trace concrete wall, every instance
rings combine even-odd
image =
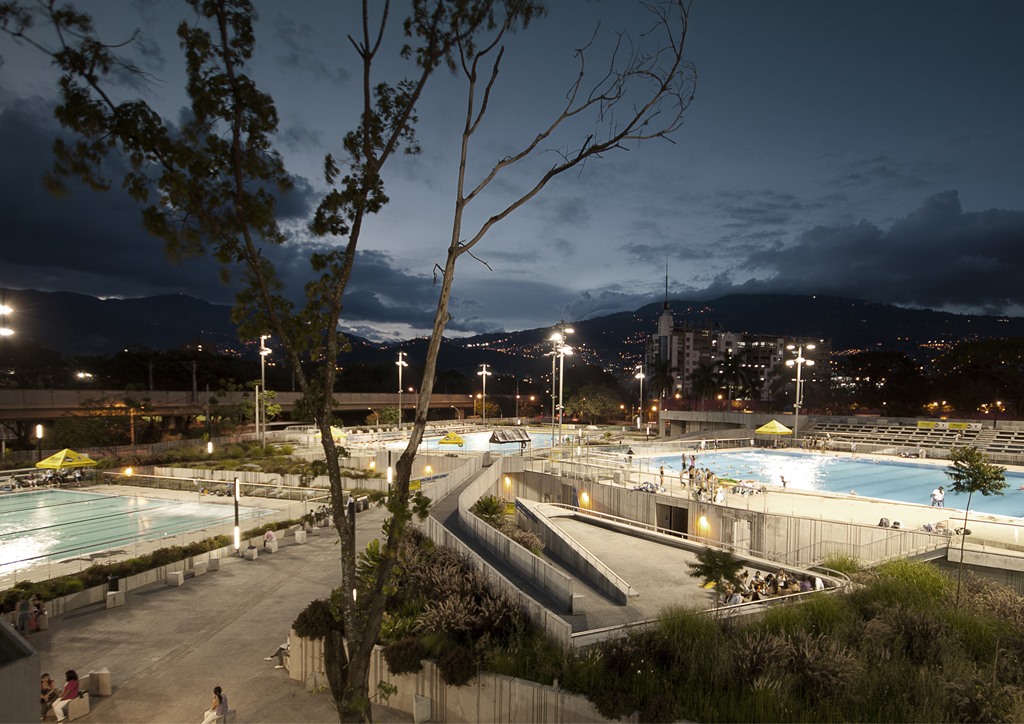
[[[480,498],[488,494],[496,494],[501,497],[500,489],[504,487],[504,479],[507,469],[510,482],[512,475],[520,475],[522,471],[522,458],[512,457],[503,457],[486,469],[460,494],[458,506],[460,523],[467,534],[523,577],[528,580],[553,600],[562,612],[571,613],[573,609],[573,580],[553,567],[546,561],[512,540],[471,512],[472,505]]]
[[[132,591],[152,584],[166,581],[167,575],[172,572],[192,570],[197,563],[206,563],[212,558],[227,558],[235,555],[233,544],[185,559],[119,579],[118,588],[122,591]],[[53,617],[87,606],[104,602],[107,591],[107,585],[102,585],[46,601],[47,615]],[[279,530],[277,536],[292,535],[294,530]],[[334,534],[334,528],[326,529]],[[259,544],[262,539],[254,539]],[[243,547],[247,543],[242,541]]]
[[[571,643],[572,628],[570,624],[526,594],[482,559],[467,545],[432,517],[428,517],[424,524],[425,532],[435,543],[452,548],[467,556],[487,583],[502,594],[516,601],[527,613],[533,621],[546,631],[548,635],[561,644],[567,646]]]
[[[820,562],[823,557],[833,554],[847,554],[868,563],[914,555],[945,546],[946,538],[920,531],[880,528],[872,523],[862,525],[733,508],[681,497],[633,490],[628,487],[585,479],[568,479],[529,470],[522,475],[522,485],[517,488],[517,495],[531,500],[572,504],[571,491],[574,485],[580,493],[586,492],[590,501],[586,509],[619,517],[647,526],[656,526],[672,533],[671,516],[685,521],[683,533],[694,539],[733,546],[739,552],[784,561],[789,565],[804,566]],[[702,527],[701,518],[707,523]]]
[[[593,586],[604,593],[612,600],[622,605],[627,605],[629,597],[639,595],[629,584],[613,572],[610,568],[551,523],[547,516],[536,514],[535,507],[540,504],[519,498],[516,503],[517,522],[522,528],[532,531],[541,538],[548,552],[559,558],[575,570]]]
[[[376,682],[384,682],[398,690],[382,702],[388,707],[412,715],[415,721],[450,722],[495,722],[551,724],[566,722],[608,722],[585,697],[533,682],[483,672],[464,687],[451,687],[444,683],[434,661],[424,661],[422,670],[415,674],[393,675],[388,669],[381,646],[376,646],[372,656],[369,677],[372,689]],[[291,678],[305,682],[308,690],[326,681],[323,674],[322,642],[298,638],[293,631],[289,665]],[[616,720],[622,722],[636,722],[636,717]]]
[[[39,694],[39,682],[41,674],[39,653],[6,621],[0,621],[0,723],[37,722],[40,713]]]

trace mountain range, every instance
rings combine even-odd
[[[962,340],[1024,337],[1024,317],[944,313],[921,309],[909,309],[854,299],[822,296],[778,295],[731,295],[708,301],[669,300],[676,324],[791,337],[831,339],[834,353],[874,349],[899,350],[921,359],[933,357],[936,350]],[[14,310],[6,322],[19,337],[71,356],[107,355],[131,346],[172,349],[197,342],[244,354],[255,354],[255,343],[240,344],[229,308],[179,294],[129,299],[103,299],[74,293],[27,290],[0,290],[0,294]],[[571,339],[582,361],[613,371],[631,368],[641,357],[644,339],[654,332],[664,304],[655,302],[635,310],[571,322],[576,331]],[[470,373],[482,363],[499,364],[511,373],[537,367],[549,348],[550,327],[532,329],[447,340],[442,349],[438,369],[454,369]],[[348,363],[374,363],[393,359],[399,346],[414,359],[422,359],[426,346],[425,338],[386,344],[351,336],[352,351],[346,355]]]

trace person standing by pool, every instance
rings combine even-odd
[[[659,482],[661,491],[665,491],[664,480],[664,476],[665,472],[662,464],[659,469]]]
[[[787,482],[784,476],[780,476],[781,484],[784,489],[787,487]]]
[[[944,507],[944,487],[940,485],[931,493],[931,507]]]

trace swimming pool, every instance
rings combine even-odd
[[[520,452],[520,446],[514,443],[494,444],[489,442],[492,432],[490,430],[483,432],[476,432],[459,435],[463,440],[463,446],[452,445],[448,444],[442,445],[438,443],[444,435],[423,438],[419,448],[420,451],[438,451],[447,452],[470,451],[484,451],[516,453]],[[552,437],[550,433],[545,433],[528,430],[530,441],[527,449],[550,448]],[[389,444],[388,447],[394,449],[405,449],[406,442],[398,441]]]
[[[211,527],[233,526],[234,512],[232,505],[205,504],[140,497],[117,496],[78,491],[56,490],[38,490],[0,496],[0,572],[7,572],[43,563],[84,556],[114,547],[127,547],[139,541],[156,539]],[[259,509],[247,507],[239,509],[240,516],[250,520],[262,513]]]
[[[744,450],[733,452],[700,453],[696,455],[697,468],[708,468],[719,477],[754,480],[761,484],[780,485],[781,476],[785,476],[789,488],[845,493],[855,491],[857,495],[909,503],[930,505],[930,492],[941,484],[946,488],[945,507],[963,509],[967,502],[967,495],[954,495],[949,490],[950,479],[945,474],[948,465],[917,464],[899,461],[858,459],[828,455]],[[1024,492],[1018,489],[1024,482],[1024,474],[1007,471],[1005,475],[1008,486],[1001,496],[974,495],[971,499],[971,511],[1017,517],[1024,517]],[[681,465],[680,454],[633,460],[635,465],[646,465],[656,470],[660,466],[678,473]]]

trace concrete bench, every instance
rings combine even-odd
[[[307,535],[305,530],[295,530],[295,544],[305,544],[307,541]]]
[[[89,693],[82,693],[76,698],[71,700],[66,709],[66,714],[69,721],[88,715],[90,711]]]
[[[115,591],[106,593],[106,608],[108,609],[125,605],[126,600],[124,591]]]
[[[247,548],[243,553],[243,557],[248,560],[255,561],[258,557],[258,548]]]
[[[193,568],[193,576],[196,577],[206,574],[208,569],[208,564],[205,562],[201,562],[195,564]]]
[[[276,539],[271,541],[264,541],[264,550],[270,553],[274,553],[278,552],[279,543]]]
[[[167,585],[176,587],[184,585],[184,571],[174,571],[169,573],[168,573],[166,581]]]
[[[94,671],[90,671],[88,675],[88,693],[93,696],[112,696],[112,679],[111,674],[108,669],[104,667]]]
[[[237,717],[237,711],[233,708],[229,708],[223,716],[219,717],[215,720],[218,724],[224,723],[235,722]]]
[[[221,558],[210,558],[207,563],[208,565],[208,570],[211,572],[220,570]]]

